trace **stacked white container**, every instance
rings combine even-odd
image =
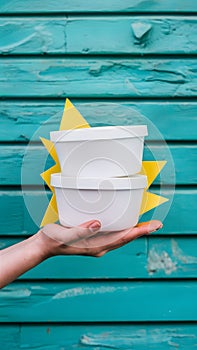
[[[86,221],[94,219],[101,221],[101,231],[113,231],[125,229],[136,225],[138,221],[144,188],[148,185],[146,176],[137,174],[141,169],[144,144],[144,138],[147,134],[147,126],[143,125],[136,126],[116,126],[98,127],[60,131],[55,131],[50,133],[50,139],[54,144],[60,163],[61,169],[61,173],[51,175],[51,184],[55,189],[60,223],[65,226],[69,227],[78,225]]]

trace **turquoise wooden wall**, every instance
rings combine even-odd
[[[72,100],[92,126],[98,125],[143,123],[146,116],[150,133],[144,155],[145,159],[152,159],[147,145],[152,145],[159,160],[166,156],[164,144],[157,133],[153,133],[152,122],[166,140],[174,161],[176,176],[176,189],[172,204],[161,231],[148,237],[143,237],[132,243],[99,259],[80,257],[57,257],[47,261],[26,274],[0,292],[0,348],[8,350],[28,349],[53,350],[90,349],[94,350],[127,349],[194,349],[197,345],[197,229],[196,221],[197,197],[197,60],[197,2],[193,0],[182,1],[178,0],[96,0],[42,0],[0,0],[0,121],[1,125],[0,132],[0,208],[1,212],[0,241],[1,248],[18,242],[36,232],[38,228],[28,211],[24,199],[30,203],[39,216],[43,214],[42,200],[44,193],[39,174],[46,154],[39,140],[39,136],[49,137],[49,131],[57,129],[66,96]],[[163,177],[156,180],[152,187],[152,192],[159,193],[162,181],[162,193],[171,198],[173,193],[173,178],[169,163],[163,171]],[[24,198],[21,189],[21,169],[28,142],[33,138],[29,150],[30,160],[25,165],[28,176],[25,180]],[[139,23],[143,23],[145,34],[138,32]],[[150,212],[141,219],[152,218]],[[162,218],[162,209],[158,214],[158,219]]]

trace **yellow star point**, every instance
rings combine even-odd
[[[140,214],[141,215],[150,210],[168,201],[168,199],[163,197],[147,191],[150,186],[166,164],[166,161],[162,160],[163,161],[142,161],[142,168],[139,174],[143,174],[147,176],[147,180],[148,182],[147,187],[144,191],[141,207]],[[41,174],[41,176],[51,190],[53,194],[43,218],[41,223],[41,227],[49,223],[53,223],[58,221],[58,212],[55,193],[53,188],[50,184],[50,180],[51,174],[56,173],[61,171],[61,170],[57,154],[54,145],[51,141],[44,138],[40,138],[43,144],[55,162],[53,166]],[[90,126],[80,113],[74,106],[69,99],[66,99],[64,110],[61,121],[60,126],[60,130],[65,130],[81,128],[89,128]]]
[[[51,174],[60,172],[61,171],[60,168],[59,164],[56,164],[44,172],[40,174],[40,175],[44,181],[45,181],[47,185],[54,194],[54,189],[50,184],[50,182]]]
[[[145,189],[143,196],[140,212],[140,216],[141,215],[154,208],[168,201],[168,199],[161,196],[157,195],[153,193],[147,192]]]
[[[58,212],[56,200],[55,194],[53,194],[48,206],[41,223],[40,227],[42,227],[46,225],[46,224],[53,223],[57,221],[58,221]]]
[[[90,127],[90,126],[80,113],[74,106],[70,101],[69,99],[66,99],[66,101],[62,118],[60,125],[60,130],[65,130],[81,128],[85,128]]]
[[[167,161],[143,161],[142,164],[142,168],[139,174],[142,174],[147,176],[147,179],[148,183],[147,188],[151,187],[150,186],[161,171],[164,166],[165,166],[166,162]]]
[[[53,142],[49,140],[44,138],[40,138],[43,144],[47,150],[48,152],[51,156],[55,162],[55,163],[59,164],[59,160],[54,146]]]

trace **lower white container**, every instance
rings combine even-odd
[[[147,125],[135,125],[131,126],[117,126],[95,127],[79,129],[50,132],[50,139],[54,144],[60,162],[62,174],[66,176],[74,177],[78,176],[83,177],[104,177],[129,176],[138,173],[141,169],[144,144],[144,138],[147,134]]]
[[[147,177],[143,175],[137,175],[129,177],[111,178],[74,178],[62,176],[60,172],[51,176],[51,184],[55,189],[60,223],[64,226],[69,227],[80,225],[82,223],[94,219],[101,221],[101,231],[116,231],[135,226],[138,222],[140,210],[144,189],[147,185]]]

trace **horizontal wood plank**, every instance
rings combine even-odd
[[[53,165],[54,161],[49,156],[44,146],[31,146],[26,147],[22,145],[15,146],[11,145],[1,145],[0,150],[0,161],[3,166],[0,175],[0,185],[42,185],[43,181],[40,175],[43,171]],[[158,160],[166,160],[167,163],[161,173],[154,182],[154,184],[175,184],[174,171],[176,178],[176,184],[196,184],[197,180],[196,166],[197,152],[197,146],[188,144],[180,145],[171,145],[169,146],[165,143],[161,145],[150,144],[146,143],[143,159],[151,161]]]
[[[197,255],[196,251],[197,237],[193,236],[185,237],[164,237],[150,236],[141,238],[117,250],[111,252],[107,254],[100,259],[96,259],[89,257],[72,256],[66,257],[57,257],[49,259],[30,271],[24,274],[20,279],[62,279],[113,278],[120,279],[127,278],[131,279],[150,278],[197,278]],[[0,248],[2,249],[19,242],[25,238],[0,238]]]
[[[0,31],[1,39],[0,50],[0,54],[19,54],[38,53],[42,54],[49,53],[66,53],[66,33],[65,29],[66,25],[66,19],[64,18],[53,19],[53,18],[48,19],[42,18],[32,18],[30,21],[29,18],[14,18],[11,17],[7,18],[0,18]]]
[[[0,191],[0,207],[1,217],[0,234],[3,235],[25,235],[24,236],[35,233],[39,227],[43,216],[48,204],[47,192],[23,190],[23,195],[21,191],[5,191]],[[168,202],[158,207],[157,210],[148,212],[142,216],[140,221],[147,221],[151,219],[163,220],[164,226],[159,232],[162,234],[181,234],[185,235],[190,234],[197,234],[196,223],[196,219],[192,208],[196,208],[196,203],[197,189],[186,188],[184,189],[176,189],[172,204],[171,206],[168,206]],[[167,189],[162,191],[164,197],[171,198],[173,197],[173,193],[172,189]],[[153,190],[151,191],[159,194],[159,191]]]
[[[67,58],[63,59],[55,58],[47,59],[17,58],[11,59],[5,58],[0,60],[0,95],[3,97],[48,97],[117,97],[178,97],[197,96],[197,91],[196,87],[197,81],[197,61],[194,59],[111,59],[104,58],[96,59],[90,59]]]
[[[20,350],[24,348],[28,350],[36,350],[34,349],[44,350],[48,349],[53,350],[73,350],[73,348],[84,350],[92,350],[96,348],[98,350],[110,350],[113,348],[118,350],[135,348],[137,350],[143,350],[146,348],[157,350],[166,350],[170,347],[177,347],[182,350],[195,348],[197,344],[196,340],[197,336],[197,327],[196,323],[189,324],[181,323],[157,324],[159,323],[146,324],[145,323],[133,325],[113,324],[101,324],[75,325],[53,324],[40,324],[0,325],[0,345],[5,350]]]
[[[197,281],[148,281],[144,282],[128,281],[120,282],[83,282],[37,282],[23,282],[11,284],[0,291],[0,322],[80,322],[105,321],[105,322],[116,321],[196,321],[197,317],[197,299],[194,297],[197,292]]]
[[[116,0],[115,2],[111,0],[98,0],[94,2],[90,0],[84,0],[82,3],[81,0],[59,0],[57,3],[52,0],[44,0],[41,2],[38,0],[34,0],[27,4],[26,0],[1,0],[0,5],[0,13],[52,13],[60,12],[62,13],[77,12],[81,13],[86,12],[144,12],[148,13],[151,12],[170,12],[174,13],[181,12],[197,12],[197,6],[195,0],[188,0],[186,4],[185,1],[175,0],[172,1],[168,0],[157,0],[151,1],[147,0],[143,1],[139,0],[132,1],[128,0]]]
[[[149,133],[147,140],[160,140],[163,138],[166,140],[196,140],[197,120],[197,103],[192,101],[184,102],[174,102],[170,101],[164,102],[148,102],[112,101],[108,102],[102,101],[90,101],[86,102],[73,100],[74,104],[86,119],[91,126],[122,125],[147,124]],[[27,142],[31,140],[36,142],[40,140],[40,135],[48,139],[50,130],[58,130],[60,123],[64,105],[64,100],[52,102],[50,101],[12,101],[8,102],[2,101],[0,107],[0,122],[1,126],[0,141],[6,141]],[[169,127],[169,125],[176,125],[176,127]]]
[[[104,256],[103,259],[96,259],[92,257],[73,256],[67,257],[58,257],[49,259],[43,263],[22,276],[21,279],[29,279],[33,278],[44,279],[64,279],[105,278],[126,278],[130,276],[130,278],[136,278],[144,275],[145,265],[146,265],[147,245],[146,239],[140,239],[133,242],[132,246],[128,245],[122,248]],[[1,249],[5,248],[6,246],[11,245],[20,241],[20,239],[6,239],[0,238],[0,245]],[[118,265],[119,266],[114,262],[118,261]]]
[[[139,17],[123,17],[119,16],[95,17],[84,17],[33,17],[30,22],[28,17],[6,17],[0,18],[0,34],[2,39],[0,43],[0,54],[8,55],[17,54],[84,54],[186,54],[197,53],[197,42],[196,38],[197,24],[197,17],[163,17],[159,16]],[[143,29],[143,35],[139,32]]]

